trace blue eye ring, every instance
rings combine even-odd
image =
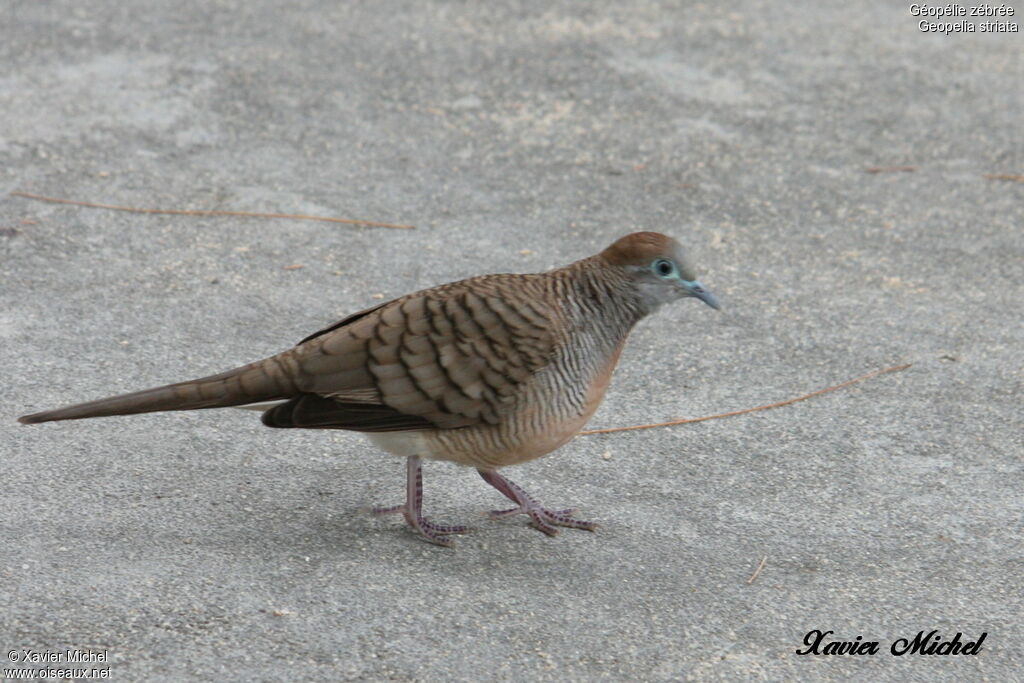
[[[676,266],[672,261],[665,259],[657,259],[652,264],[651,268],[654,273],[660,277],[667,278],[673,275],[676,271]]]

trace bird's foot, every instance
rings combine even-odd
[[[556,535],[559,527],[565,527],[593,531],[598,527],[598,523],[574,518],[575,509],[549,510],[541,505],[521,487],[495,472],[489,471],[479,471],[482,478],[519,506],[514,508],[490,511],[489,516],[493,519],[502,519],[519,514],[526,514],[530,517],[532,526],[550,536]]]
[[[406,504],[388,507],[376,506],[371,508],[370,512],[375,515],[382,515],[394,513],[402,513],[409,526],[415,530],[424,538],[432,543],[446,547],[453,547],[453,541],[447,537],[451,535],[467,533],[471,529],[464,525],[450,525],[434,523],[420,513],[410,514]]]
[[[489,516],[493,519],[502,519],[519,514],[526,514],[530,517],[532,526],[550,536],[556,535],[559,531],[557,527],[565,527],[593,531],[599,526],[596,522],[577,519],[571,516],[576,510],[572,508],[561,510],[548,510],[533,501],[529,504],[512,509],[490,511]]]

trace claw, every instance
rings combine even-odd
[[[556,535],[559,527],[565,527],[593,531],[598,527],[597,523],[574,518],[575,509],[548,510],[541,505],[519,486],[495,472],[478,470],[481,477],[509,499],[518,504],[516,508],[490,511],[489,516],[493,519],[503,519],[519,514],[527,514],[531,520],[531,526],[550,536]]]
[[[513,508],[489,511],[491,519],[502,519],[525,513],[530,519],[530,525],[549,536],[555,536],[559,531],[559,526],[592,531],[598,527],[598,523],[574,518],[575,508],[549,510],[541,505],[519,486],[493,471],[477,470],[483,479],[516,504]],[[442,524],[433,522],[422,514],[423,487],[421,462],[419,456],[409,456],[407,460],[406,502],[402,504],[391,506],[374,506],[369,510],[374,515],[401,513],[411,528],[427,541],[440,546],[450,547],[454,545],[449,536],[466,533],[472,529],[468,526]]]
[[[407,460],[407,496],[405,504],[391,506],[375,506],[370,509],[371,514],[378,515],[400,513],[404,516],[409,526],[418,532],[423,538],[432,543],[446,547],[453,547],[453,543],[447,536],[469,532],[471,527],[460,525],[450,525],[434,523],[422,515],[422,474],[420,460],[418,456],[410,456]]]

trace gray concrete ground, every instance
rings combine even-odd
[[[1024,46],[1019,33],[923,34],[907,3],[500,2],[13,2],[0,6],[0,355],[4,392],[1,438],[0,654],[91,649],[107,653],[114,680],[644,680],[701,679],[1022,680],[1022,296],[1024,292],[1024,183],[985,174],[1024,174]],[[691,247],[725,311],[685,301],[640,325],[593,426],[627,425],[715,413],[780,400],[892,364],[913,362],[913,368],[779,410],[667,429],[577,438],[554,455],[508,472],[546,502],[576,505],[603,528],[546,538],[518,520],[490,523],[480,513],[502,502],[472,471],[437,462],[426,468],[426,508],[440,521],[472,521],[478,529],[449,551],[420,542],[395,519],[371,519],[359,507],[400,501],[402,466],[354,434],[272,431],[244,411],[168,414],[24,427],[13,419],[26,412],[214,372],[276,352],[343,314],[415,289],[479,273],[542,270],[586,256],[636,228],[669,232]],[[317,213],[416,224],[406,232],[294,221],[137,215],[40,203],[7,195],[16,190],[128,205]],[[887,645],[922,630],[987,638],[977,656],[892,656]],[[882,643],[875,657],[796,656],[812,628]]]

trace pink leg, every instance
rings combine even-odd
[[[548,535],[554,535],[558,533],[558,526],[594,531],[597,527],[597,523],[572,518],[573,509],[557,510],[549,510],[543,507],[524,490],[513,482],[493,471],[477,470],[481,477],[488,483],[512,501],[516,503],[518,507],[505,510],[491,511],[490,516],[494,519],[500,519],[523,513],[529,516],[533,526]]]
[[[400,505],[388,507],[379,506],[371,508],[371,512],[377,515],[401,512],[409,525],[428,541],[443,546],[450,547],[454,544],[446,536],[464,533],[469,530],[468,526],[435,524],[422,515],[422,504],[423,494],[421,462],[419,456],[409,456],[407,460],[407,471],[406,502]]]

